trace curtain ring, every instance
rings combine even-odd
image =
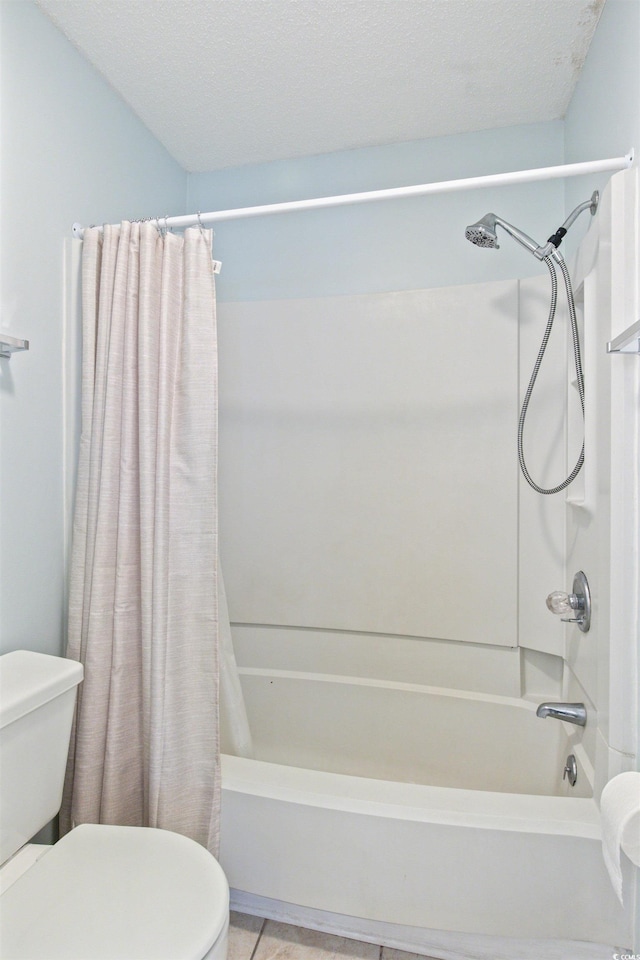
[[[200,230],[201,236],[206,240],[204,229],[201,218],[201,212],[199,211],[198,210],[197,215],[198,225]]]

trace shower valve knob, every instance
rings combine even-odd
[[[573,592],[569,594],[561,591],[553,591],[546,599],[546,605],[551,612],[562,617],[563,622],[576,623],[582,632],[587,632],[590,627],[591,605],[590,591],[587,579],[584,572],[580,571],[574,576],[573,587]],[[578,615],[568,617],[563,615],[574,613]]]
[[[557,615],[569,614],[575,609],[574,604],[576,599],[574,595],[570,595],[565,592],[559,591],[553,591],[546,599],[546,605],[551,612]]]

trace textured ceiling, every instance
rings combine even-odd
[[[186,170],[198,171],[353,148],[561,118],[565,113],[605,0],[37,0],[41,8],[110,83]]]

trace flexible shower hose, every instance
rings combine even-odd
[[[568,487],[578,474],[584,463],[584,439],[580,455],[573,470],[563,482],[553,488],[542,488],[531,478],[525,461],[523,447],[523,434],[529,403],[551,333],[556,312],[558,281],[553,260],[559,264],[564,280],[570,319],[577,386],[584,420],[584,384],[581,360],[579,336],[575,306],[570,276],[564,258],[556,251],[544,259],[551,277],[551,299],[549,315],[543,338],[522,405],[518,426],[518,458],[522,472],[527,482],[536,492],[546,495],[558,493]]]

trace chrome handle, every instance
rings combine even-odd
[[[578,613],[577,617],[561,617],[562,622],[576,623],[582,632],[588,632],[590,627],[591,611],[591,599],[588,581],[584,573],[580,571],[574,575],[573,586],[573,592],[569,594],[559,591],[552,592],[547,598],[546,602],[549,610],[558,615],[574,612]]]

